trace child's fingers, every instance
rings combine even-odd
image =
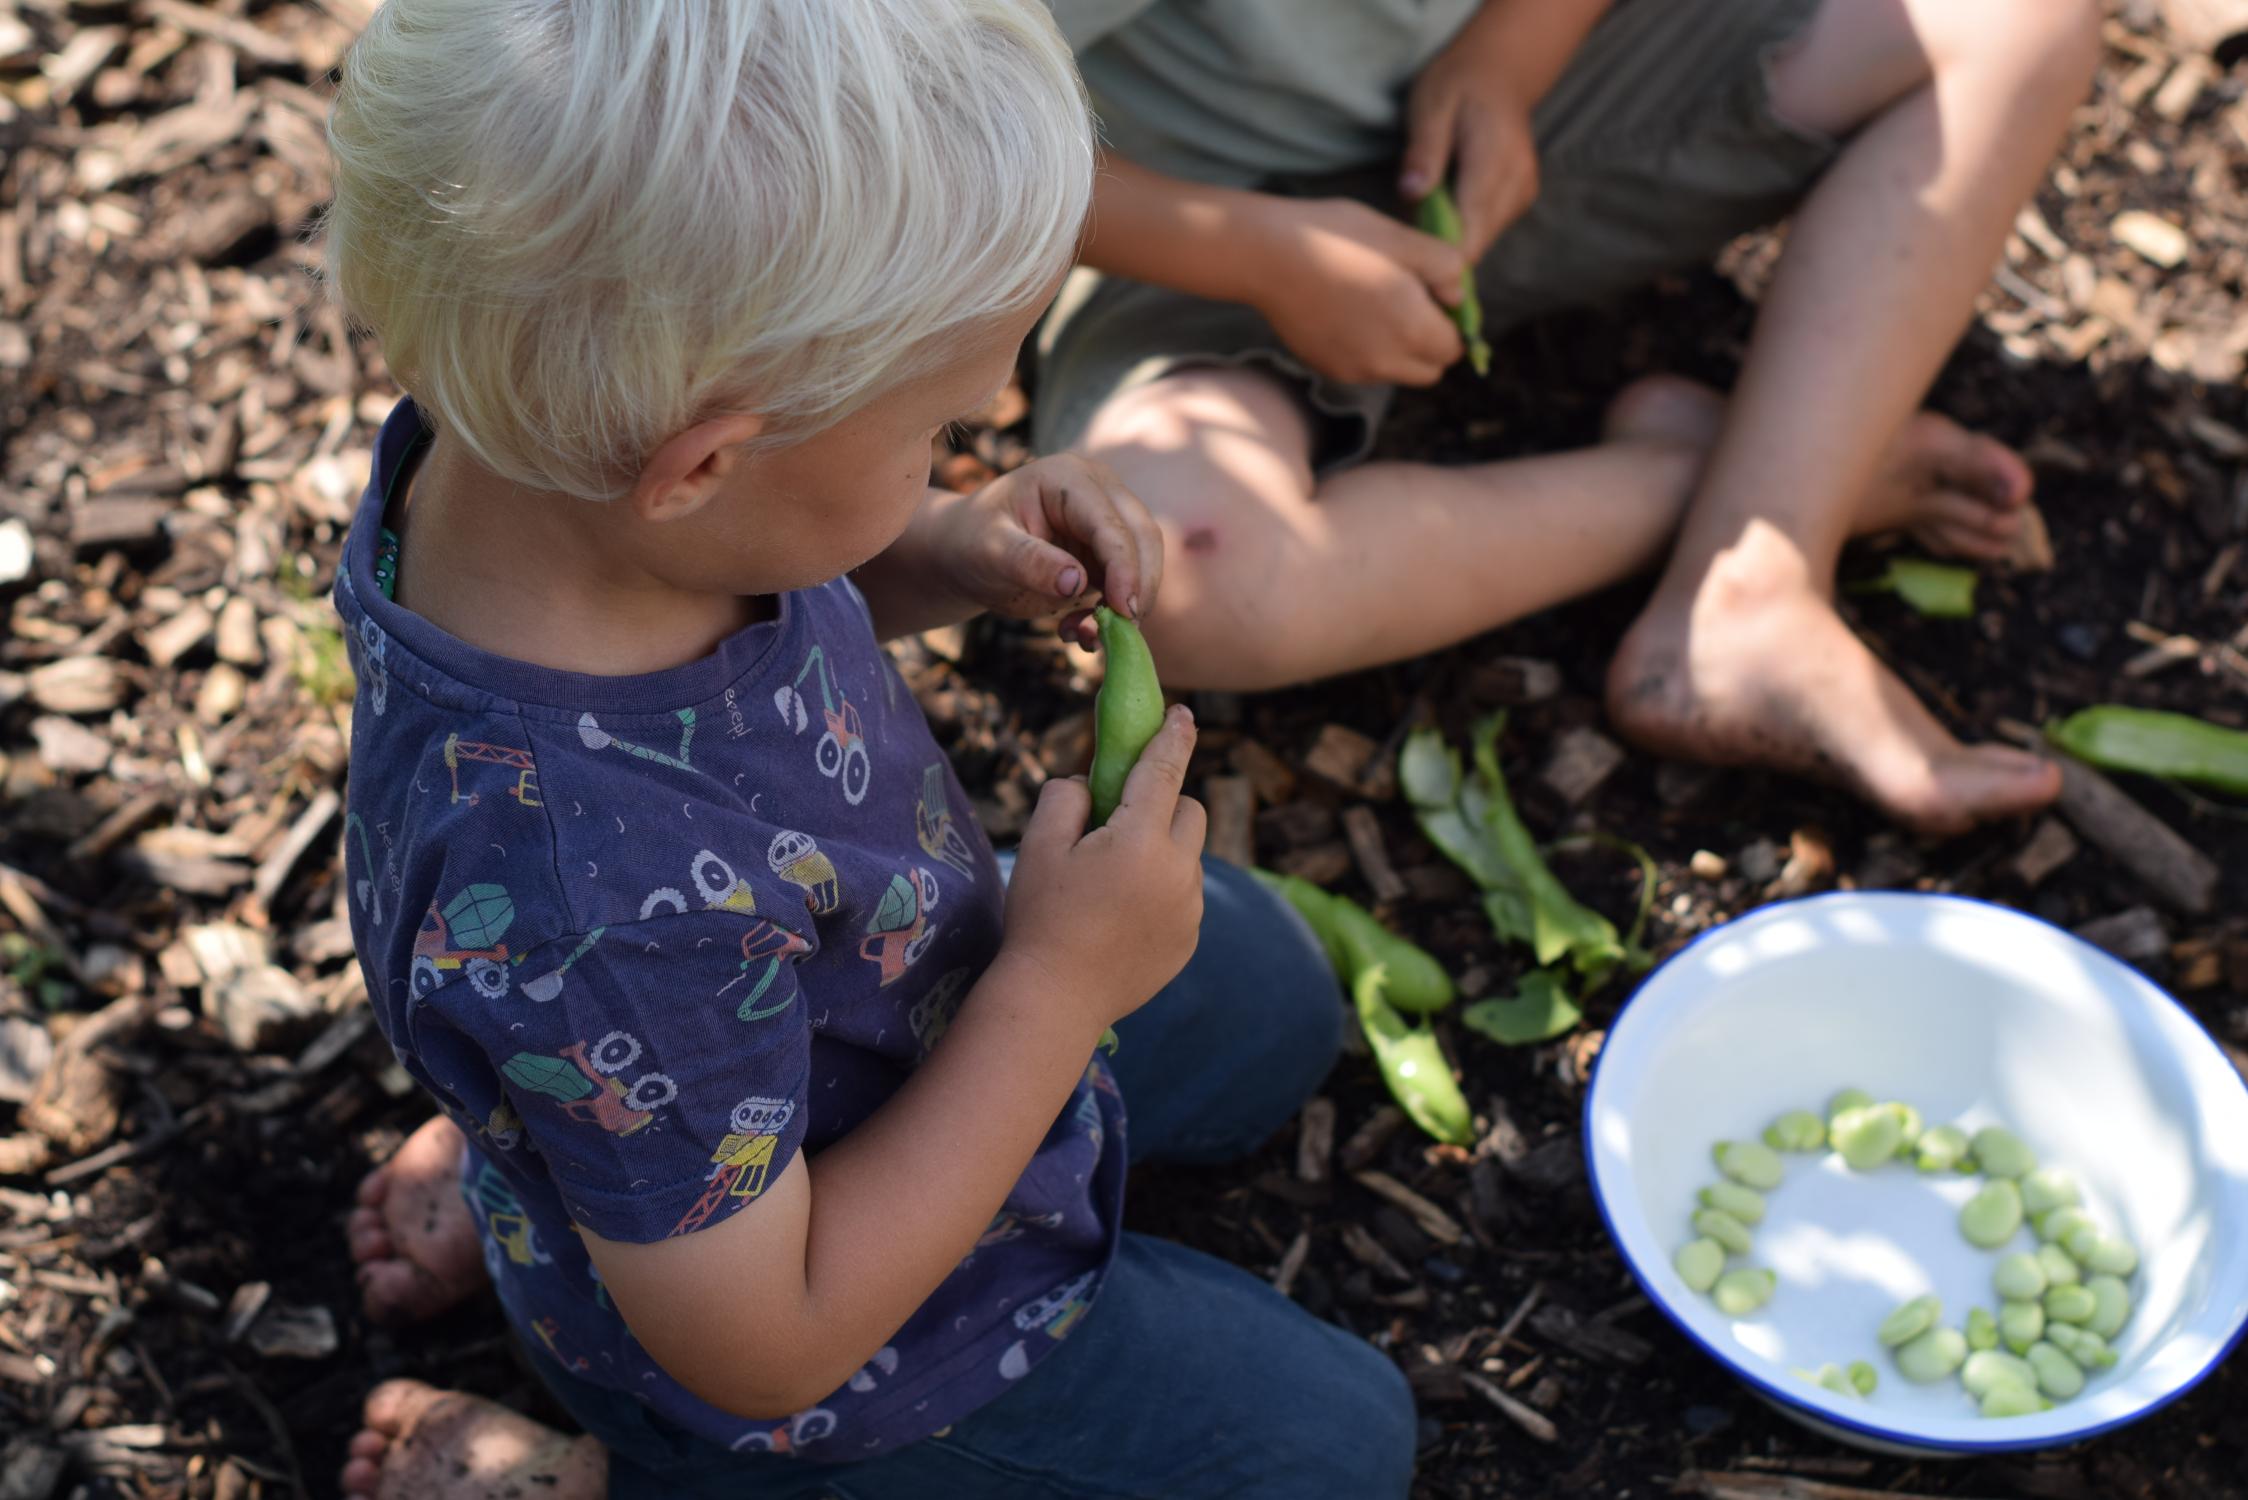
[[[1177,802],[1171,824],[1172,838],[1180,847],[1198,852],[1205,846],[1207,835],[1207,813],[1205,807],[1196,798],[1181,796]]]
[[[1087,570],[1071,553],[1062,547],[1023,531],[1008,539],[1001,565],[1008,583],[1037,597],[1064,600],[1075,599],[1086,590]]]
[[[1470,264],[1462,250],[1434,236],[1399,225],[1396,259],[1422,283],[1436,302],[1448,309],[1458,304],[1463,294],[1462,283]]]
[[[1063,855],[1083,837],[1091,812],[1091,796],[1085,780],[1080,777],[1054,778],[1044,782],[1019,845],[1019,858],[1033,862]]]
[[[1425,101],[1417,95],[1413,100],[1409,139],[1400,171],[1399,192],[1409,202],[1416,202],[1447,179],[1459,102],[1458,94],[1447,91],[1439,97]]]
[[[1535,196],[1537,173],[1534,145],[1520,129],[1511,129],[1506,116],[1475,110],[1463,117],[1455,176],[1463,233],[1463,250],[1470,261],[1478,261],[1496,239],[1527,208]]]
[[[1049,490],[1046,521],[1058,536],[1072,540],[1096,562],[1099,575],[1097,580],[1112,606],[1122,607],[1139,594],[1141,582],[1136,539],[1100,480],[1089,471],[1074,476],[1076,482]]]
[[[1147,744],[1126,780],[1118,811],[1110,822],[1159,820],[1158,826],[1169,828],[1185,779],[1196,738],[1196,729],[1191,712],[1183,705],[1174,705],[1167,711],[1162,727]]]

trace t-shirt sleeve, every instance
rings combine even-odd
[[[513,983],[496,997],[466,985],[447,987],[441,1009],[495,1067],[511,1120],[487,1135],[539,1153],[575,1223],[608,1240],[641,1243],[689,1233],[721,1221],[757,1198],[793,1158],[805,1133],[811,1033],[797,962],[812,950],[807,936],[754,914],[719,909],[667,914],[540,945],[514,966]]]
[[[1154,5],[1159,0],[1049,0],[1050,8],[1060,30],[1073,50],[1081,53],[1111,33],[1117,31]]]

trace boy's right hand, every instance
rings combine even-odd
[[[1174,705],[1126,780],[1120,805],[1105,826],[1087,833],[1091,796],[1082,778],[1055,778],[1045,783],[1021,843],[1007,895],[1004,942],[994,965],[1018,964],[1037,972],[1055,1004],[1081,1006],[1090,1031],[1097,1031],[1137,1009],[1180,972],[1197,945],[1203,898],[1200,858],[1206,829],[1205,809],[1181,791],[1197,734],[1190,711]]]
[[[1447,310],[1459,302],[1467,261],[1460,250],[1363,204],[1347,199],[1298,200],[1273,197],[1262,200],[1260,273],[1252,300],[1296,356],[1320,375],[1345,382],[1433,386],[1466,351]]]

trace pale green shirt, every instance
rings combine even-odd
[[[1078,58],[1109,149],[1151,170],[1205,182],[1242,187],[1275,175],[1307,176],[1394,164],[1402,150],[1402,101],[1411,82],[1478,9],[1483,0],[1048,0]]]

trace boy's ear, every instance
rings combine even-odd
[[[757,413],[735,413],[703,420],[662,444],[650,457],[625,501],[637,518],[657,522],[681,519],[696,512],[715,494],[721,482],[740,460],[739,447],[763,433],[768,423]]]

